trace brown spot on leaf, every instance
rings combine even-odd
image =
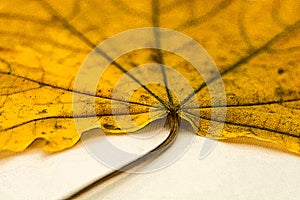
[[[103,127],[107,129],[114,130],[119,130],[121,129],[110,124],[103,124]]]
[[[286,71],[284,69],[280,68],[279,68],[277,72],[280,76],[282,74]]]

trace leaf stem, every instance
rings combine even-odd
[[[157,157],[171,146],[175,140],[179,129],[180,123],[180,118],[178,114],[179,113],[171,113],[167,116],[167,120],[165,125],[169,126],[171,130],[167,138],[161,143],[153,149],[143,155],[135,160],[129,163],[118,169],[117,169],[106,175],[85,186],[64,199],[72,199],[77,198],[83,195],[83,194],[115,177],[122,174],[131,169],[138,166],[142,163],[146,161],[151,159],[155,159]]]

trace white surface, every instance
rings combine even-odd
[[[179,160],[168,167],[158,171],[141,175],[131,174],[109,184],[103,185],[88,193],[82,199],[140,199],[263,199],[298,199],[300,184],[300,157],[286,153],[255,146],[222,143],[218,143],[210,155],[203,160],[199,160],[199,155],[204,139],[197,136],[187,152]],[[90,156],[82,145],[78,145],[74,148],[57,154],[49,155],[35,149],[16,156],[1,158],[0,163],[0,199],[58,199],[79,188],[96,178],[110,171]],[[180,133],[186,138],[192,135]]]

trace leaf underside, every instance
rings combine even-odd
[[[189,121],[199,135],[219,140],[239,138],[252,138],[268,142],[273,142],[294,153],[300,153],[300,39],[300,23],[299,18],[300,2],[296,0],[273,0],[257,1],[235,0],[217,0],[209,1],[201,0],[185,1],[181,0],[163,1],[132,1],[126,0],[80,1],[76,0],[58,1],[24,1],[13,0],[0,3],[0,150],[22,151],[38,138],[45,140],[44,149],[51,152],[58,151],[71,147],[79,140],[81,134],[75,127],[74,118],[94,126],[90,120],[96,111],[99,126],[107,133],[119,133],[138,130],[154,120],[162,118],[182,105],[178,111],[182,118]],[[151,49],[136,50],[120,56],[108,67],[99,81],[96,91],[74,89],[74,80],[81,65],[88,54],[102,41],[120,32],[135,28],[155,26],[172,29],[188,35],[204,47],[215,62],[221,74],[225,88],[227,105],[212,106],[210,95],[207,86],[217,83],[220,79],[212,78],[207,84],[189,62],[179,56],[163,50]],[[164,67],[159,70],[153,71],[146,69],[138,75],[129,76],[130,80],[139,86],[132,95],[121,90],[113,97],[113,91],[120,79],[137,67],[147,63],[161,63],[179,72],[194,90],[194,94],[187,92],[184,84]],[[208,132],[210,121],[222,124],[222,119],[211,115],[212,111],[223,112],[226,107],[226,117],[221,135]],[[178,98],[174,92],[158,84],[141,84],[150,75],[156,77],[167,85],[176,87],[184,98]],[[81,101],[72,102],[73,93],[79,96]],[[75,104],[80,110],[75,112],[71,107]],[[197,102],[192,104],[190,96],[196,98]],[[135,123],[127,123],[129,119]],[[156,36],[159,43],[160,38]]]

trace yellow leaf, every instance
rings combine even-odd
[[[22,151],[38,138],[45,139],[45,151],[58,151],[71,147],[79,140],[81,132],[77,131],[74,118],[92,128],[98,123],[106,133],[119,133],[138,130],[154,120],[166,117],[169,113],[176,112],[184,119],[190,122],[199,135],[219,140],[238,138],[251,138],[276,143],[292,152],[300,153],[299,141],[300,137],[300,68],[299,64],[300,52],[300,25],[299,16],[300,4],[298,0],[259,0],[255,1],[239,0],[215,0],[211,1],[199,0],[185,1],[181,0],[151,1],[108,0],[96,1],[56,1],[52,0],[32,1],[15,0],[7,1],[1,0],[0,8],[0,150]],[[171,52],[154,49],[142,49],[129,52],[115,59],[102,75],[95,91],[85,86],[78,90],[74,86],[76,77],[81,65],[92,50],[101,42],[121,32],[140,27],[163,27],[181,32],[191,37],[204,47],[215,62],[222,76],[222,81],[216,75],[206,82],[190,62]],[[137,71],[135,76],[126,76],[128,81],[132,81],[138,88],[131,93],[122,88],[113,92],[126,72],[132,72],[139,66],[148,63],[161,63],[170,67],[160,70],[143,67],[144,71]],[[216,84],[221,81],[225,84],[227,105],[216,104],[212,98],[207,86]],[[149,76],[155,77],[180,91],[180,95],[156,83],[141,84]],[[212,120],[216,126],[223,125],[222,113],[226,112],[226,117],[221,134],[208,131]],[[189,84],[196,94],[190,93],[182,81],[171,71],[176,70]],[[97,122],[89,119],[95,112],[98,118]],[[75,103],[72,97],[73,93],[78,95]],[[158,42],[161,35],[153,33]],[[90,80],[86,79],[84,84],[88,85]],[[111,48],[118,48],[118,43]]]

